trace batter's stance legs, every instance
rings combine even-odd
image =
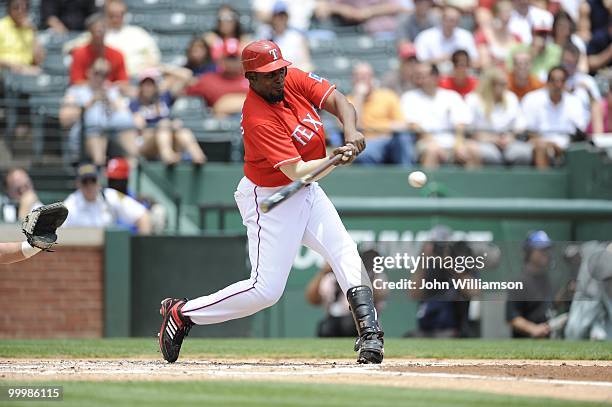
[[[355,345],[355,351],[359,352],[357,363],[371,363],[378,364],[382,362],[384,353],[384,342],[383,337],[384,333],[380,328],[377,318],[377,314],[375,309],[372,290],[367,286],[363,285],[350,288],[347,292],[347,297],[357,329],[359,337],[357,339]]]

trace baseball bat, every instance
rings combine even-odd
[[[319,175],[330,167],[341,161],[343,156],[342,154],[338,154],[321,164],[321,165],[305,176],[292,182],[279,190],[277,192],[266,198],[260,203],[260,208],[264,214],[266,213],[289,198],[296,193],[303,187],[311,182]]]

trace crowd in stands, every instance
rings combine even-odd
[[[6,0],[6,16],[0,19],[0,63],[5,86],[11,75],[41,76],[55,51],[42,46],[53,38],[61,43],[62,61],[68,61],[69,83],[59,109],[59,120],[67,135],[67,150],[84,150],[88,159],[100,167],[107,162],[109,141],[117,143],[127,158],[159,159],[170,165],[187,158],[199,166],[208,160],[198,142],[206,131],[181,122],[174,116],[173,103],[180,98],[199,98],[202,103],[202,116],[237,124],[248,86],[240,64],[241,49],[252,39],[270,39],[278,43],[285,57],[302,70],[321,72],[352,98],[369,147],[358,162],[364,165],[388,163],[409,166],[417,163],[430,168],[450,162],[464,166],[530,164],[543,168],[562,162],[563,153],[573,141],[612,131],[609,99],[612,56],[612,4],[603,0],[490,0],[457,2],[450,0],[305,0],[298,2],[275,0],[210,4],[216,8],[189,2],[141,2],[137,0],[44,0],[35,7],[27,0]],[[341,131],[335,122],[327,121],[330,145],[341,143]],[[349,37],[373,41],[374,46],[360,50],[341,40]],[[28,121],[20,120],[9,129],[15,138],[28,131]],[[378,49],[378,45],[396,50],[391,59]],[[335,66],[338,55],[350,57],[345,66]],[[174,37],[168,26],[182,27]],[[331,43],[329,50],[319,44]]]

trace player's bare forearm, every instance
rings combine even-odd
[[[297,163],[293,163],[281,166],[280,169],[285,175],[293,181],[299,179],[303,178],[309,174],[310,174],[316,169],[321,166],[324,162],[329,160],[329,157],[325,157],[325,158],[313,160],[305,162],[301,160]],[[317,176],[313,181],[316,181],[322,178],[331,172],[335,168],[336,167],[332,166]]]
[[[17,262],[26,259],[22,252],[21,243],[0,243],[0,264],[8,264]]]
[[[324,109],[337,117],[343,125],[345,143],[349,143],[354,144],[357,148],[359,154],[365,149],[365,138],[362,133],[357,130],[357,115],[354,107],[342,93],[335,89],[325,102]]]

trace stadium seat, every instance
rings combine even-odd
[[[173,117],[186,121],[195,119],[202,120],[209,115],[208,109],[200,97],[180,97],[175,102],[172,108],[172,113]]]
[[[48,93],[44,94],[33,95],[29,98],[30,114],[33,131],[33,143],[32,147],[34,159],[39,159],[45,149],[45,145],[50,141],[55,141],[57,146],[54,150],[58,153],[61,149],[61,132],[58,127],[51,128],[47,124],[53,121],[57,123],[59,119],[59,113],[62,97],[62,93]],[[55,133],[55,137],[51,136]]]
[[[54,75],[67,75],[68,73],[71,62],[71,56],[64,55],[61,53],[48,53],[45,58],[43,65],[43,69],[46,73]]]
[[[56,75],[42,74],[34,77],[14,74],[7,74],[5,79],[7,88],[16,93],[21,93],[31,95],[43,95],[51,93],[62,93],[68,85],[68,77],[63,75]]]
[[[216,17],[211,15],[189,14],[179,11],[175,11],[170,14],[150,12],[138,14],[132,12],[131,19],[131,24],[137,25],[148,30],[159,33],[181,33],[186,34],[199,33],[210,30],[216,23]]]
[[[177,2],[174,0],[126,0],[125,3],[127,4],[129,12],[135,12],[155,10],[172,10]]]
[[[179,34],[173,35],[159,34],[153,35],[153,36],[162,54],[169,53],[178,53],[176,52],[184,53],[192,38],[192,35],[188,34]]]

